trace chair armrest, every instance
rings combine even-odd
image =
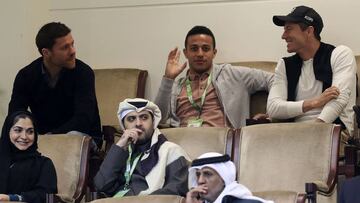
[[[310,200],[307,202],[312,203],[316,203],[316,197],[317,191],[318,189],[316,184],[314,183],[305,183],[305,185],[306,199]]]
[[[106,193],[101,192],[93,191],[89,191],[86,193],[85,200],[87,202],[88,202],[98,199],[99,199],[105,198],[110,197],[105,194]]]
[[[315,181],[311,183],[305,183],[306,198],[309,200],[309,203],[316,203],[317,196],[317,192],[318,192],[325,195],[330,194],[332,193],[335,188],[333,185],[328,186],[327,184],[321,181]]]
[[[254,125],[259,124],[263,124],[270,123],[272,122],[268,119],[257,119],[249,118],[251,119],[246,119],[246,126]]]
[[[172,128],[172,126],[170,124],[166,123],[162,124],[159,124],[158,127],[159,129]]]
[[[344,150],[345,152],[345,160],[343,165],[338,167],[343,169],[342,170],[341,172],[348,178],[354,177],[355,175],[356,166],[358,161],[357,152],[359,149],[357,146],[353,145],[346,145]]]
[[[61,197],[56,194],[50,193],[52,194],[46,194],[46,203],[67,203],[61,199]]]
[[[290,191],[260,191],[258,192],[253,192],[253,195],[257,197],[259,197],[266,200],[270,200],[277,203],[289,202],[298,203],[305,203],[305,197],[306,195],[301,193]]]

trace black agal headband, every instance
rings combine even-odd
[[[229,161],[230,159],[229,155],[225,154],[227,155],[212,157],[197,159],[193,160],[192,165],[191,163],[191,167],[205,165],[205,164],[209,164],[225,162]]]

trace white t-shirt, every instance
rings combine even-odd
[[[303,112],[302,108],[304,100],[315,98],[321,94],[323,85],[321,81],[316,81],[313,69],[313,58],[303,62],[301,73],[295,95],[296,101],[287,101],[287,81],[285,63],[283,59],[280,59],[275,70],[275,78],[269,94],[267,105],[267,112],[271,118],[282,119],[295,118],[296,123],[297,122],[313,120],[318,118],[328,123],[332,123],[339,116],[351,135],[353,134],[354,126],[354,113],[352,108],[355,104],[356,96],[356,62],[353,54],[349,47],[341,45],[334,49],[331,56],[331,64],[333,75],[332,82],[332,86],[336,86],[340,90],[340,94],[337,99],[329,101],[323,108],[313,109],[305,113]]]

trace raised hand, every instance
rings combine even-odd
[[[200,197],[203,195],[201,194],[206,194],[208,189],[206,186],[200,185],[198,186],[193,188],[187,193],[186,198],[186,203],[202,203],[203,201]]]
[[[131,128],[133,129],[128,129],[124,131],[123,135],[121,136],[119,140],[116,144],[117,145],[120,147],[121,147],[126,150],[127,150],[128,145],[131,143],[136,144],[137,141],[139,137],[139,133],[140,135],[142,132],[142,130],[137,128]]]
[[[185,69],[187,64],[186,61],[183,65],[179,64],[180,54],[180,50],[179,52],[177,46],[175,49],[171,50],[168,56],[168,59],[165,71],[165,77],[170,79],[174,79]]]

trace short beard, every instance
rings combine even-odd
[[[142,145],[150,141],[151,141],[152,136],[154,132],[154,129],[151,130],[147,132],[148,131],[142,131],[145,133],[144,138],[144,139],[140,140],[142,139],[137,140],[136,146],[137,145]]]

